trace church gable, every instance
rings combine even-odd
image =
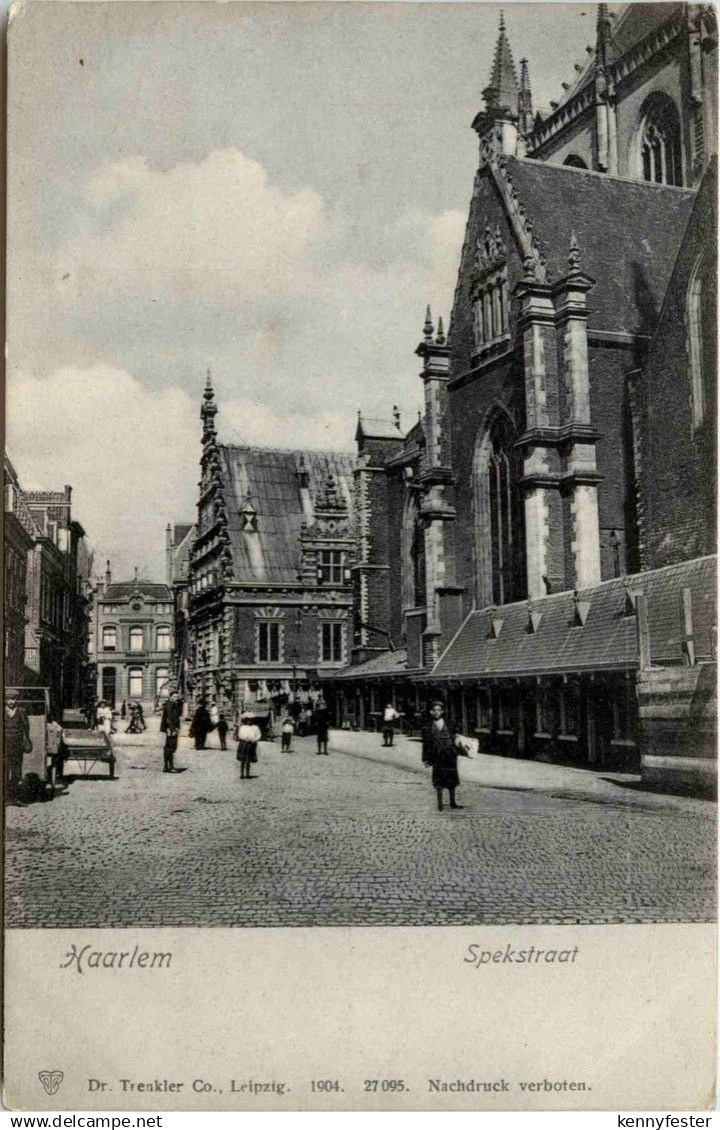
[[[487,166],[477,174],[466,231],[452,313],[450,336],[452,378],[459,376],[474,368],[481,360],[509,351],[512,340],[512,292],[523,276],[523,248],[520,244],[495,177]]]

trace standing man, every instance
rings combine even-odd
[[[177,749],[181,717],[182,705],[178,691],[173,691],[163,706],[160,727],[160,731],[165,734],[165,739],[163,755],[164,759],[163,772],[175,772],[174,755]]]
[[[5,800],[17,799],[23,779],[23,756],[33,750],[29,734],[29,725],[25,710],[20,706],[17,692],[13,690],[6,690],[4,727],[5,785]]]
[[[445,710],[443,702],[435,701],[431,706],[429,723],[423,731],[422,750],[422,761],[432,767],[432,782],[437,794],[437,804],[439,812],[443,810],[443,790],[447,788],[449,795],[449,808],[458,810],[464,806],[456,804],[455,791],[459,784],[457,765],[457,755],[469,756],[455,732],[445,717]]]
[[[201,699],[194,713],[190,729],[190,736],[194,737],[196,750],[204,750],[208,732],[212,729],[210,715],[205,703],[205,699]]]
[[[318,702],[315,714],[315,721],[317,740],[317,755],[328,755],[329,718],[329,711],[324,701],[321,698]]]
[[[224,712],[220,712],[217,724],[217,730],[220,742],[220,750],[227,750],[227,737],[229,726]]]
[[[394,725],[396,721],[400,716],[392,704],[387,704],[383,713],[383,724],[382,728],[383,740],[383,747],[392,747],[394,736]]]

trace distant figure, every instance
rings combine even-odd
[[[220,746],[221,750],[227,750],[227,737],[229,726],[224,712],[220,712],[219,715],[217,725],[217,730],[220,742]]]
[[[56,778],[60,779],[63,775],[63,766],[62,747],[63,731],[62,726],[58,723],[53,715],[49,713],[47,723],[47,753],[50,759],[50,762],[55,771]]]
[[[392,704],[387,704],[384,710],[382,730],[384,747],[392,747],[394,736],[394,725],[396,721],[400,716]]]
[[[173,691],[163,707],[160,725],[160,731],[166,734],[163,753],[164,761],[163,772],[175,772],[174,755],[177,749],[182,709],[182,704],[178,691]]]
[[[130,701],[128,709],[130,720],[125,732],[135,734],[140,733],[144,727],[144,723],[142,720],[138,702]]]
[[[6,800],[18,799],[23,778],[23,759],[25,754],[33,751],[29,733],[29,724],[25,710],[20,706],[17,692],[7,690],[5,703],[4,726],[4,752],[6,772],[5,780],[6,784],[5,793]]]
[[[250,778],[250,765],[257,762],[257,745],[261,738],[261,733],[259,727],[252,723],[241,721],[238,731],[238,737],[237,758],[240,762],[241,770],[241,779]]]
[[[291,743],[295,728],[293,720],[289,714],[285,716],[281,725],[281,751],[290,752],[291,748]]]
[[[123,699],[121,706],[120,716],[122,720],[125,720],[127,713],[127,700]]]
[[[113,731],[113,713],[111,707],[102,700],[97,712],[98,720],[98,728],[109,737]]]
[[[459,809],[463,807],[456,803],[455,791],[459,784],[457,765],[457,755],[469,756],[458,740],[454,729],[446,719],[444,704],[437,700],[431,707],[429,721],[423,732],[422,749],[422,761],[432,767],[432,784],[436,791],[438,811],[443,811],[443,790],[447,788],[449,795],[450,809]]]
[[[144,713],[142,705],[139,701],[135,705],[136,707],[140,729],[141,731],[145,731],[147,728],[144,717]]]
[[[329,724],[330,720],[329,711],[323,700],[319,700],[317,706],[314,716],[317,740],[317,755],[328,755],[328,748]]]
[[[193,716],[190,729],[190,736],[195,739],[195,750],[204,750],[205,746],[207,735],[211,728],[210,715],[205,704],[205,700],[201,699]]]

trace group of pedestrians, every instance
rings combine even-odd
[[[432,703],[428,719],[422,733],[422,762],[432,770],[431,781],[436,794],[438,811],[444,810],[444,792],[448,793],[449,808],[454,811],[463,808],[456,800],[456,790],[460,784],[457,766],[458,756],[470,756],[468,744],[446,717],[444,703],[437,699]],[[163,772],[175,772],[174,757],[177,747],[182,714],[182,704],[178,692],[173,692],[163,706],[160,729],[165,735]],[[195,749],[204,749],[208,733],[217,727],[223,751],[227,748],[228,725],[224,715],[214,703],[210,708],[202,701],[195,710],[189,734],[195,738]],[[259,726],[250,718],[240,716],[235,728],[241,781],[251,778],[251,766],[257,763],[257,748],[262,736]],[[317,755],[328,755],[330,713],[325,703],[320,700],[312,714],[317,742]],[[393,747],[395,724],[401,715],[388,703],[383,713],[383,747]],[[281,721],[281,751],[291,753],[296,724],[289,711]]]
[[[205,749],[208,736],[212,731],[217,730],[221,750],[227,750],[227,737],[229,730],[229,726],[226,716],[219,708],[218,704],[214,701],[209,708],[203,698],[194,712],[189,731],[189,736],[194,738],[195,749],[200,750]]]

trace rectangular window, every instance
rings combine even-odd
[[[142,627],[131,627],[129,634],[129,648],[130,652],[142,652],[144,649],[144,635]]]
[[[157,651],[170,651],[170,626],[159,626],[157,629]]]
[[[344,553],[340,550],[326,549],[319,551],[318,560],[318,584],[342,584],[344,579]]]
[[[536,733],[542,735],[548,735],[552,732],[553,726],[553,705],[548,691],[538,691],[536,698]]]
[[[498,730],[507,732],[512,731],[514,724],[514,703],[509,692],[500,692],[498,699]]]
[[[560,732],[562,736],[569,737],[576,737],[578,733],[579,703],[577,688],[564,689],[560,697]]]
[[[477,728],[483,730],[491,730],[492,726],[492,713],[490,695],[488,691],[479,691],[477,699]]]
[[[339,622],[326,622],[321,624],[321,662],[341,662],[343,658],[343,624]]]
[[[117,627],[108,625],[103,627],[102,634],[102,649],[105,651],[115,651],[117,648]]]
[[[637,701],[634,686],[626,684],[612,688],[611,701],[613,721],[613,740],[634,740],[636,735],[637,711]]]
[[[128,694],[130,698],[141,698],[143,693],[143,673],[142,668],[130,668],[128,674]]]
[[[258,625],[257,648],[257,661],[274,663],[280,661],[281,625],[276,621],[260,621]]]

